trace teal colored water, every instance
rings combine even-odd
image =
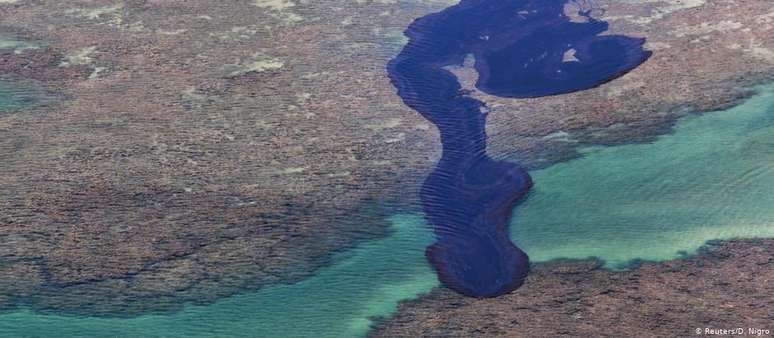
[[[682,119],[675,127],[675,132],[650,143],[583,149],[584,157],[531,173],[536,183],[534,192],[516,210],[512,228],[513,238],[537,262],[561,257],[578,258],[597,256],[607,261],[609,267],[619,267],[634,259],[664,260],[693,252],[707,240],[741,237],[774,237],[774,144],[774,85],[760,88],[760,93],[735,108]],[[172,315],[150,315],[127,319],[76,317],[37,314],[24,310],[0,314],[0,336],[23,337],[354,337],[367,333],[371,317],[390,315],[399,300],[411,298],[438,285],[435,275],[426,262],[423,251],[432,238],[421,216],[404,214],[391,217],[394,231],[390,237],[362,244],[337,258],[337,263],[321,270],[314,276],[294,285],[272,287],[222,300],[208,306],[190,306]]]
[[[44,96],[38,88],[34,88],[30,83],[22,83],[0,80],[0,114],[24,108],[29,106],[44,99]]]
[[[28,81],[22,81],[0,77],[0,114],[11,111],[24,108],[42,99],[45,95],[34,85]],[[22,52],[27,49],[38,48],[36,45],[23,41],[11,38],[4,35],[0,34],[0,51],[8,50],[12,50],[17,53]]]
[[[423,250],[433,239],[419,215],[396,215],[391,218],[394,230],[392,236],[363,244],[339,257],[337,264],[323,269],[313,277],[293,285],[270,287],[254,293],[239,295],[205,306],[190,306],[172,315],[151,315],[128,319],[72,317],[36,314],[29,311],[21,311],[0,315],[0,336],[5,337],[276,337],[361,337],[368,331],[372,316],[387,316],[393,312],[399,300],[411,298],[436,286],[435,274],[426,262]]]
[[[633,259],[664,260],[678,257],[681,250],[691,254],[708,240],[741,237],[774,237],[774,116],[774,86],[760,87],[760,94],[731,109],[683,118],[677,125],[673,134],[662,136],[654,143],[585,148],[581,159],[563,163],[532,173],[536,183],[533,193],[515,212],[511,228],[514,239],[537,262],[556,258],[596,256],[606,260],[608,267],[622,267]]]
[[[26,41],[20,40],[16,38],[6,35],[0,34],[0,50],[12,50],[16,53],[21,53],[28,49],[32,49],[39,48],[38,44],[33,43]]]

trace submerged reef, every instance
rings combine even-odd
[[[443,284],[462,294],[475,297],[495,297],[516,289],[523,283],[529,269],[529,256],[511,242],[507,229],[512,208],[530,189],[533,183],[525,169],[515,163],[494,160],[487,155],[485,126],[487,111],[486,104],[468,95],[453,74],[444,67],[462,64],[468,55],[474,56],[479,78],[475,87],[488,94],[512,98],[527,98],[561,94],[592,88],[620,76],[644,62],[652,53],[643,49],[644,39],[615,35],[598,36],[607,29],[607,23],[593,18],[586,5],[572,18],[564,13],[567,0],[463,0],[457,5],[415,20],[404,33],[410,40],[387,67],[390,78],[404,103],[418,112],[439,129],[443,151],[435,169],[427,178],[420,191],[425,216],[435,232],[436,242],[427,248],[426,254]]]
[[[26,111],[0,113],[3,185],[1,193],[4,282],[0,292],[0,307],[28,304],[36,309],[125,316],[158,311],[173,311],[185,302],[208,303],[239,292],[297,281],[336,261],[326,258],[370,238],[379,238],[390,230],[390,223],[355,208],[389,196],[413,207],[423,180],[441,157],[438,131],[398,98],[384,67],[406,44],[401,32],[414,20],[452,5],[443,1],[401,2],[299,2],[282,10],[257,7],[254,2],[128,1],[120,8],[111,0],[80,2],[42,0],[0,4],[4,35],[37,44],[37,49],[0,50],[0,71],[8,77],[38,81],[41,87],[60,93],[65,104],[37,106]],[[530,171],[579,156],[575,149],[588,145],[651,141],[687,113],[725,109],[746,95],[744,88],[768,81],[774,73],[773,1],[648,1],[596,0],[593,16],[610,22],[608,33],[644,37],[655,54],[633,72],[606,85],[574,93],[521,100],[474,94],[492,110],[487,117],[487,155],[497,159],[515,159]],[[477,75],[471,70],[472,82],[458,75],[463,88],[473,88]],[[281,68],[256,71],[274,60],[284,63]],[[287,24],[284,19],[297,15],[304,20]],[[523,246],[534,263],[538,256]]]
[[[527,282],[530,286],[495,299],[469,299],[442,289],[437,289],[418,299],[403,302],[394,317],[379,324],[368,337],[567,337],[630,336],[632,332],[642,333],[635,336],[663,337],[696,335],[696,329],[735,327],[753,328],[751,335],[766,336],[774,315],[770,309],[774,301],[770,295],[774,289],[770,282],[774,276],[774,239],[747,239],[728,241],[714,241],[707,244],[698,255],[664,262],[645,262],[633,270],[615,271],[601,268],[602,262],[594,260],[562,260],[535,264]],[[684,323],[697,323],[695,328]]]

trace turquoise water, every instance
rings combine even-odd
[[[678,257],[681,250],[691,254],[708,240],[741,237],[774,237],[774,107],[774,86],[760,87],[760,94],[732,109],[683,118],[677,125],[673,134],[662,136],[654,143],[585,148],[581,159],[558,164],[532,173],[536,183],[533,193],[515,212],[511,230],[516,242],[537,262],[556,258],[596,256],[606,260],[608,267],[622,267],[633,259],[664,260]]]
[[[10,112],[28,107],[34,104],[39,103],[45,100],[45,96],[39,88],[28,82],[23,83],[0,80],[0,114]]]
[[[7,83],[0,81],[0,112],[9,111],[16,108],[20,106],[19,101],[14,94],[13,86]]]
[[[11,36],[0,34],[0,50],[12,50],[16,53],[21,53],[28,49],[34,49],[39,48],[39,45],[31,42],[21,40]]]
[[[611,268],[620,267],[633,259],[665,260],[693,252],[707,240],[741,237],[774,237],[774,144],[774,86],[760,87],[760,94],[732,109],[687,117],[678,122],[673,134],[662,136],[653,143],[586,148],[582,158],[532,172],[536,185],[534,191],[516,211],[512,231],[514,239],[536,262],[562,257],[570,258],[601,257]],[[432,240],[421,216],[404,214],[391,217],[394,232],[390,237],[365,243],[341,255],[333,266],[321,270],[315,276],[293,285],[272,287],[222,300],[208,306],[189,306],[174,315],[151,315],[128,319],[73,317],[37,314],[24,310],[0,314],[0,336],[29,337],[349,337],[365,335],[370,324],[369,317],[390,315],[399,300],[411,298],[436,286],[437,282],[424,257],[424,247]]]
[[[23,108],[30,105],[38,99],[43,97],[42,92],[28,81],[20,81],[16,79],[9,79],[4,77],[0,77],[0,113],[7,112]],[[27,49],[36,48],[36,45],[0,34],[0,51],[12,50],[15,52],[22,52]]]
[[[5,337],[276,337],[360,337],[368,331],[372,316],[387,316],[393,312],[399,300],[411,298],[436,286],[435,274],[425,261],[424,248],[431,243],[431,235],[426,229],[421,217],[416,215],[395,215],[391,219],[394,232],[389,238],[365,243],[339,257],[337,264],[321,270],[313,277],[292,285],[265,288],[253,293],[234,296],[207,306],[190,306],[172,315],[151,315],[128,319],[75,317],[36,314],[29,311],[21,311],[0,315],[0,336]]]

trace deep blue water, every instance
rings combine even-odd
[[[507,226],[513,205],[531,189],[532,181],[528,173],[516,163],[492,160],[486,153],[485,103],[468,96],[452,73],[443,68],[452,65],[461,65],[467,55],[473,54],[479,77],[476,88],[489,94],[506,97],[523,98],[562,94],[591,88],[620,76],[645,61],[652,54],[642,48],[645,39],[615,35],[597,36],[608,29],[608,23],[591,18],[588,11],[578,12],[585,22],[572,22],[564,12],[565,0],[463,0],[459,4],[415,20],[405,32],[410,41],[386,68],[404,103],[421,114],[439,129],[443,148],[442,158],[424,183],[420,193],[425,217],[434,230],[436,240],[425,252],[443,284],[463,294],[478,297],[495,297],[521,286],[529,268],[529,256],[510,241]],[[566,59],[565,55],[574,51],[574,58]]]

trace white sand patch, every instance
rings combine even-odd
[[[568,17],[571,22],[575,22],[580,23],[588,22],[588,18],[579,14],[586,9],[581,7],[579,3],[571,1],[572,2],[567,2],[564,6],[563,10],[564,14]]]
[[[344,172],[339,172],[327,174],[326,176],[333,178],[340,177],[346,177],[351,176],[351,172],[349,171],[342,171]]]
[[[0,0],[0,4],[13,4],[19,2],[19,0]]]
[[[254,4],[261,8],[265,8],[279,11],[287,9],[295,6],[295,3],[289,0],[256,0]]]
[[[771,49],[754,40],[755,39],[750,39],[748,43],[744,45],[739,43],[735,43],[727,45],[725,47],[732,50],[740,51],[752,57],[763,60],[770,63],[774,64],[774,50]]]
[[[0,35],[0,50],[9,49],[13,50],[14,54],[22,54],[26,50],[32,49],[36,49],[41,48],[34,44],[28,42],[16,40],[17,39],[10,38]]]
[[[766,61],[770,63],[774,64],[774,50],[758,45],[752,45],[748,50],[749,53],[755,57]]]
[[[207,102],[210,98],[205,95],[201,94],[197,91],[196,87],[191,86],[181,92],[181,98],[185,101],[187,101],[198,106],[201,106],[201,104]]]
[[[572,136],[571,134],[561,130],[541,137],[542,140],[549,141],[553,141],[573,143],[577,142]]]
[[[604,20],[609,22],[619,20],[628,21],[635,17],[632,15],[617,15],[619,16],[613,15],[609,15],[611,16],[605,15],[603,18]]]
[[[263,28],[253,25],[249,26],[232,26],[229,30],[221,31],[210,32],[209,35],[215,37],[226,40],[244,39],[248,39],[257,34],[271,29]]]
[[[616,86],[608,86],[607,97],[619,97],[626,94],[627,92],[634,91],[647,87],[646,82],[642,81],[628,81],[624,80],[618,82]],[[633,73],[629,73],[625,79],[631,79]]]
[[[373,130],[391,129],[397,127],[402,124],[402,119],[398,118],[389,118],[384,120],[379,123],[366,125],[365,128],[367,128]]]
[[[24,45],[14,49],[14,54],[22,54],[24,51],[29,50],[39,49],[40,48],[39,46],[31,45]]]
[[[118,25],[123,22],[123,15],[122,11],[124,7],[123,4],[118,4],[111,6],[100,7],[94,8],[76,8],[67,10],[65,13],[90,20],[103,20],[107,19],[107,23]]]
[[[77,65],[83,65],[90,64],[93,60],[91,54],[96,50],[96,46],[88,47],[76,50],[65,55],[65,60],[60,65],[60,67],[67,67]]]
[[[20,46],[21,42],[14,40],[0,38],[0,49],[14,49]]]
[[[662,19],[666,16],[676,12],[702,6],[706,4],[706,0],[627,0],[623,2],[642,4],[640,3],[652,3],[656,5],[650,16],[644,17],[639,17],[635,18],[630,16],[622,17],[616,17],[616,19],[622,19],[639,24],[647,24],[653,21]],[[606,20],[610,18],[605,17]]]
[[[386,139],[385,142],[386,143],[390,144],[393,143],[401,142],[405,140],[405,133],[398,133],[395,137]]]
[[[242,75],[252,72],[264,72],[264,71],[280,69],[285,65],[284,62],[276,58],[260,53],[255,53],[251,59],[235,64],[228,64],[223,67],[228,73],[229,78]]]
[[[278,69],[284,66],[284,62],[274,59],[270,59],[268,60],[263,60],[255,61],[251,63],[245,65],[242,69],[232,73],[232,76],[252,72],[262,72],[268,70]]]
[[[99,77],[100,77],[100,73],[101,73],[107,69],[106,67],[95,67],[91,74],[89,75],[88,79],[95,79]]]
[[[473,54],[467,54],[464,59],[461,65],[446,66],[442,68],[452,73],[458,80],[462,89],[474,92],[478,92],[478,89],[474,86],[480,76],[474,67],[475,63],[475,58]]]
[[[309,167],[292,167],[281,170],[274,172],[277,174],[284,175],[297,174],[305,172],[308,168]]]
[[[188,31],[187,29],[178,29],[176,30],[158,30],[157,33],[161,35],[173,36],[176,35],[182,34]]]
[[[127,25],[126,29],[131,32],[142,32],[146,31],[146,27],[144,25],[142,21],[138,21]]]
[[[562,63],[563,62],[575,62],[579,61],[575,55],[577,51],[573,48],[569,48],[563,55]]]
[[[430,125],[426,123],[420,123],[413,127],[418,130],[426,131],[430,130]]]
[[[285,10],[295,7],[295,3],[289,0],[256,0],[254,3],[257,7],[269,10],[271,16],[284,22],[290,24],[298,22],[303,20],[303,18],[297,14]]]
[[[758,23],[769,23],[774,22],[774,12],[773,12],[758,16],[753,20]]]
[[[694,35],[701,35],[716,32],[724,33],[737,30],[744,26],[742,23],[728,20],[718,22],[714,23],[704,22],[699,25],[678,27],[672,34],[678,37],[682,37]]]
[[[257,120],[254,124],[255,128],[263,130],[268,130],[273,128],[273,125],[269,123],[264,120]]]
[[[664,50],[672,47],[670,44],[662,42],[658,42],[650,41],[648,40],[644,46],[645,49],[653,51]]]
[[[302,17],[294,13],[284,13],[286,14],[280,16],[279,18],[281,18],[284,22],[289,23],[294,23],[298,22],[303,21]]]

